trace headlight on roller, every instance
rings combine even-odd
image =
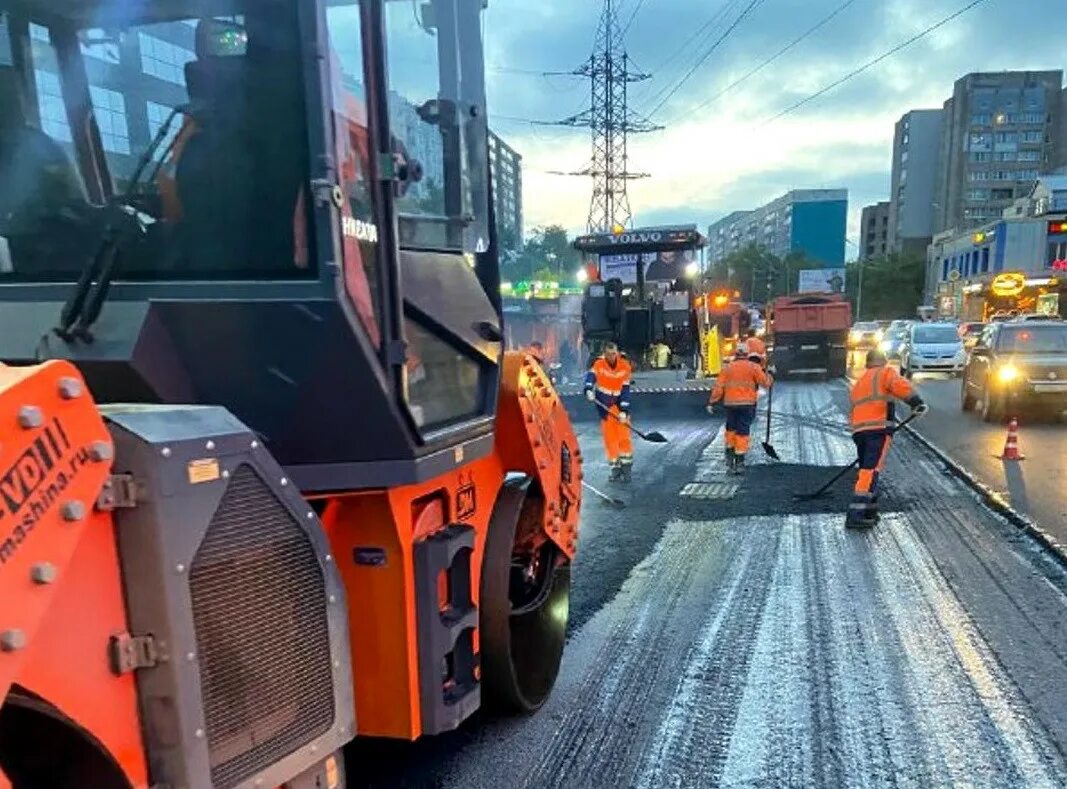
[[[1009,383],[1015,380],[1019,377],[1019,370],[1013,364],[1006,364],[997,369],[997,379],[1002,383]]]

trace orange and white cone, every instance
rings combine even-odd
[[[1018,421],[1016,417],[1012,417],[1008,426],[1008,430],[1002,454],[998,457],[1003,460],[1022,460],[1026,458],[1020,452],[1018,444]]]

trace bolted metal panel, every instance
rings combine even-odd
[[[249,465],[241,465],[234,473],[190,568],[190,591],[200,670],[212,782],[215,787],[232,787],[330,729],[335,718],[327,613],[328,603],[323,574],[305,530]]]
[[[257,437],[223,408],[190,406],[134,405],[102,408],[115,441],[115,466],[130,492],[114,510],[128,606],[130,650],[116,652],[136,675],[152,784],[179,787],[266,787],[283,785],[342,746],[355,731],[344,589],[320,521]],[[150,647],[143,655],[134,648],[139,644]]]

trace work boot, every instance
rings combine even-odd
[[[845,527],[850,528],[865,529],[874,527],[879,522],[880,516],[876,510],[868,510],[861,513],[854,514],[851,511],[846,518]]]
[[[622,468],[616,460],[610,463],[611,468],[609,478],[610,482],[620,481],[622,473]]]
[[[726,447],[725,452],[725,458],[727,471],[732,471],[734,464],[734,459],[736,455],[734,447]]]
[[[625,483],[631,482],[632,476],[632,464],[620,464],[619,469],[619,481]]]
[[[733,474],[740,476],[745,473],[745,454],[741,453],[735,453],[733,469]]]

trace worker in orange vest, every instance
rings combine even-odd
[[[748,349],[748,354],[750,358],[754,356],[758,357],[758,362],[764,370],[767,368],[767,347],[764,341],[757,336],[755,329],[749,329],[745,343]]]
[[[616,343],[607,343],[601,356],[594,361],[585,378],[585,391],[587,399],[597,407],[601,421],[601,431],[608,461],[611,468],[611,481],[630,482],[633,460],[632,441],[628,425],[630,405],[629,401],[632,370],[630,363],[620,355]]]
[[[851,388],[851,428],[858,455],[859,470],[846,520],[846,527],[870,527],[878,522],[877,489],[880,475],[884,468],[894,430],[895,398],[907,403],[916,415],[926,414],[928,407],[914,389],[911,383],[887,364],[886,356],[879,350],[870,350],[866,357],[866,370]]]
[[[745,457],[749,447],[751,427],[754,421],[759,387],[770,388],[774,381],[763,369],[755,356],[750,357],[748,348],[743,344],[738,347],[734,359],[722,371],[716,380],[708,406],[709,413],[713,411],[716,403],[722,399],[726,409],[725,435],[727,471],[732,474],[743,474]]]
[[[544,366],[544,345],[539,341],[534,341],[530,342],[526,349],[526,353],[533,357],[540,365]]]

